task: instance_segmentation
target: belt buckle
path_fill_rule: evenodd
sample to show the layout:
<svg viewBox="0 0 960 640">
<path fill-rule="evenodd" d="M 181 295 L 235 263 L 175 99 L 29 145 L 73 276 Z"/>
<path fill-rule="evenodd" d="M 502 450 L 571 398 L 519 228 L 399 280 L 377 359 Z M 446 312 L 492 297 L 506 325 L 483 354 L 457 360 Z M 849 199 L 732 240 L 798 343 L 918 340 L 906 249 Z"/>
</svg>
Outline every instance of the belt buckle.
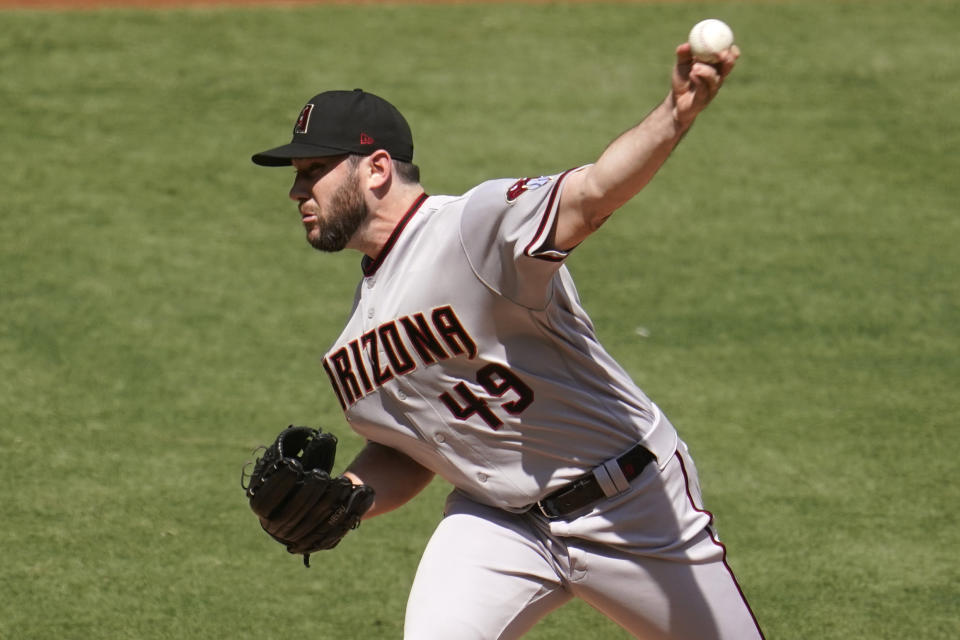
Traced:
<svg viewBox="0 0 960 640">
<path fill-rule="evenodd" d="M 559 512 L 554 503 L 556 499 L 567 496 L 578 491 L 590 483 L 594 480 L 593 473 L 591 472 L 571 482 L 567 485 L 559 489 L 536 503 L 539 510 L 547 519 L 554 520 L 564 517 L 566 514 Z M 553 510 L 553 515 L 547 512 L 545 505 Z"/>
<path fill-rule="evenodd" d="M 537 502 L 536 505 L 542 515 L 549 520 L 557 519 L 560 515 L 552 515 L 546 511 L 544 504 L 550 499 L 545 497 L 545 499 Z"/>
</svg>

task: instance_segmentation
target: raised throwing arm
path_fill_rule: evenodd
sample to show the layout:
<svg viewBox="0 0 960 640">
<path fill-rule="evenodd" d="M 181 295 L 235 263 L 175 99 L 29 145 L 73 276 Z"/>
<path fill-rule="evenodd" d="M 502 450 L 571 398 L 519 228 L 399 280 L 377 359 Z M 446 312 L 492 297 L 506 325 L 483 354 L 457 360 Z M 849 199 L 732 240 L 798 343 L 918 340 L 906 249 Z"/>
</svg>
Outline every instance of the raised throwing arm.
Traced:
<svg viewBox="0 0 960 640">
<path fill-rule="evenodd" d="M 670 94 L 638 124 L 614 140 L 593 165 L 568 176 L 562 196 L 552 244 L 557 249 L 570 250 L 599 228 L 614 211 L 633 197 L 652 179 L 700 113 L 716 96 L 725 79 L 732 71 L 740 52 L 736 46 L 721 53 L 719 63 L 711 64 L 694 61 L 688 42 L 677 47 Z"/>
</svg>

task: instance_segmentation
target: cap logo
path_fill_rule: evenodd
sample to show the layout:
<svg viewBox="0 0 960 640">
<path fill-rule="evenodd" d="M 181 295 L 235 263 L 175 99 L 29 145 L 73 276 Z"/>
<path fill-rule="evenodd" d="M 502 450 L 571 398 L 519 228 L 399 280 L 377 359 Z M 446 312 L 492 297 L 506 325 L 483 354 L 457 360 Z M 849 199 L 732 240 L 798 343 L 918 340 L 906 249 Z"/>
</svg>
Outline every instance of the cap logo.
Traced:
<svg viewBox="0 0 960 640">
<path fill-rule="evenodd" d="M 314 104 L 307 104 L 300 113 L 295 125 L 294 130 L 294 134 L 306 134 L 309 126 L 310 117 L 314 108 Z"/>
<path fill-rule="evenodd" d="M 374 139 L 366 133 L 361 132 L 360 137 L 360 145 L 370 145 L 374 144 Z"/>
</svg>

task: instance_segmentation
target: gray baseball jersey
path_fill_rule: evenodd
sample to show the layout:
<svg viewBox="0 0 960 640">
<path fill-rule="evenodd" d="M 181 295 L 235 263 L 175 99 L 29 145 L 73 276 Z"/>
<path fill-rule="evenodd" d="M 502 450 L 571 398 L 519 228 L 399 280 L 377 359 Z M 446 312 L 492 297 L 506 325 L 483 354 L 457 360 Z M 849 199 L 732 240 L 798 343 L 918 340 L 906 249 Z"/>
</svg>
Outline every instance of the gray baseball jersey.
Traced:
<svg viewBox="0 0 960 640">
<path fill-rule="evenodd" d="M 324 367 L 352 427 L 362 436 L 405 453 L 477 501 L 511 511 L 522 511 L 554 490 L 640 443 L 654 454 L 661 468 L 671 460 L 679 442 L 674 428 L 599 343 L 563 261 L 567 255 L 547 246 L 566 174 L 529 179 L 487 181 L 461 196 L 422 196 L 411 206 L 376 260 L 365 259 L 352 313 L 344 331 L 324 357 Z"/>
</svg>

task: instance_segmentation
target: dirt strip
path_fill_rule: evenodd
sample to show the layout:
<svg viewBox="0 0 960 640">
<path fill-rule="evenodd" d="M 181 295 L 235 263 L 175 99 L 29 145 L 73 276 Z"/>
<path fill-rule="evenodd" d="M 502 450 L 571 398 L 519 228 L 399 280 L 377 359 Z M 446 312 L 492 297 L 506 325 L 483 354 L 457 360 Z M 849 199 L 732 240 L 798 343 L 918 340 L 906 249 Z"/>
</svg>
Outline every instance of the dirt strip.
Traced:
<svg viewBox="0 0 960 640">
<path fill-rule="evenodd" d="M 80 10 L 102 8 L 179 8 L 225 6 L 271 6 L 320 5 L 379 5 L 414 4 L 506 4 L 510 3 L 523 4 L 587 4 L 599 2 L 625 4 L 677 3 L 689 0 L 449 0 L 0 0 L 0 9 L 13 8 L 24 9 Z"/>
</svg>

